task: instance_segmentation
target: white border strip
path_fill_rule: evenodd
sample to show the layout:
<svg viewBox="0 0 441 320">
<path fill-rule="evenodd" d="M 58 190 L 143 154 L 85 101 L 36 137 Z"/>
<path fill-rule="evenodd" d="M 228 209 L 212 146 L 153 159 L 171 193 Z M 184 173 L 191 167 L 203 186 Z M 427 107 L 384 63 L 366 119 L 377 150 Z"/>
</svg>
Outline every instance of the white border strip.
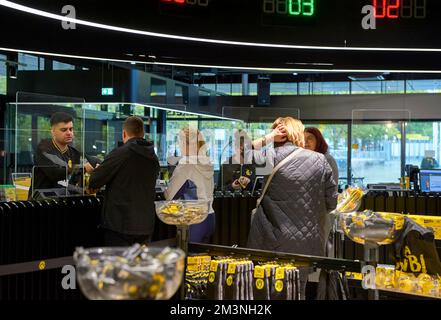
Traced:
<svg viewBox="0 0 441 320">
<path fill-rule="evenodd" d="M 142 106 L 147 108 L 151 108 L 165 111 L 176 112 L 203 117 L 203 116 L 223 120 L 227 120 L 232 121 L 243 122 L 243 120 L 232 118 L 225 117 L 214 115 L 181 110 L 163 107 L 160 107 L 153 105 L 137 103 L 123 102 L 86 102 L 82 103 L 68 102 L 25 102 L 8 102 L 8 104 L 17 106 L 24 105 L 56 105 L 60 106 L 65 105 L 82 105 L 80 106 L 87 105 L 125 105 Z"/>
<path fill-rule="evenodd" d="M 294 68 L 295 69 L 281 68 L 255 67 L 229 66 L 215 65 L 190 64 L 176 63 L 154 62 L 130 60 L 107 58 L 86 56 L 65 54 L 53 53 L 37 51 L 8 48 L 4 48 L 0 47 L 0 51 L 23 53 L 47 56 L 68 58 L 88 60 L 108 62 L 133 63 L 144 65 L 153 65 L 176 66 L 187 67 L 208 68 L 212 68 L 232 70 L 257 71 L 276 72 L 301 72 L 342 73 L 413 73 L 418 74 L 422 73 L 433 74 L 441 74 L 441 70 L 415 70 L 395 69 L 397 70 L 389 69 L 334 69 Z"/>
</svg>

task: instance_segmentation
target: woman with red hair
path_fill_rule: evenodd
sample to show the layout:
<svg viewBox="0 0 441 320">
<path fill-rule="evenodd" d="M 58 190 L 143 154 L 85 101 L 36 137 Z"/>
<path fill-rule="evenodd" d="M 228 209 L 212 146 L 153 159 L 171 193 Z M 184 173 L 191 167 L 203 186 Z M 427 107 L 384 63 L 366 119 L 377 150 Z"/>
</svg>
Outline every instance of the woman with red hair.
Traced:
<svg viewBox="0 0 441 320">
<path fill-rule="evenodd" d="M 338 180 L 339 176 L 338 167 L 335 159 L 329 154 L 328 149 L 328 145 L 325 140 L 321 132 L 318 128 L 313 127 L 309 127 L 305 129 L 305 149 L 307 149 L 323 154 L 327 160 L 332 169 L 333 175 L 333 179 L 338 187 Z"/>
<path fill-rule="evenodd" d="M 329 154 L 328 150 L 329 148 L 321 132 L 318 128 L 313 127 L 309 127 L 305 129 L 305 149 L 307 149 L 320 153 L 324 155 L 332 170 L 332 176 L 334 181 L 336 185 L 336 192 L 338 189 L 338 180 L 339 176 L 337 163 L 333 157 Z M 335 257 L 335 233 L 336 235 L 335 221 L 330 214 L 325 224 L 325 229 L 328 239 L 326 245 L 326 253 L 328 257 Z"/>
</svg>

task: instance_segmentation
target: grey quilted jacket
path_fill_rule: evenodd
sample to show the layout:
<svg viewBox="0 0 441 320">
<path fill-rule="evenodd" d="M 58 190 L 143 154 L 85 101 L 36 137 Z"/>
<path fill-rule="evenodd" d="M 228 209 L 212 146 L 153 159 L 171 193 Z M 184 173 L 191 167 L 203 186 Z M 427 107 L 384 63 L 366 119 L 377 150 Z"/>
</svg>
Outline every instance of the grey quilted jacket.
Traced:
<svg viewBox="0 0 441 320">
<path fill-rule="evenodd" d="M 329 230 L 327 226 L 327 214 L 336 207 L 337 201 L 336 184 L 332 176 L 332 169 L 323 155 L 309 150 L 304 150 L 289 163 L 284 165 L 274 176 L 261 204 L 261 208 L 257 211 L 253 219 L 248 240 L 248 248 L 291 253 L 324 256 L 325 254 L 325 245 Z M 276 165 L 298 148 L 291 143 L 275 148 L 274 166 Z"/>
</svg>

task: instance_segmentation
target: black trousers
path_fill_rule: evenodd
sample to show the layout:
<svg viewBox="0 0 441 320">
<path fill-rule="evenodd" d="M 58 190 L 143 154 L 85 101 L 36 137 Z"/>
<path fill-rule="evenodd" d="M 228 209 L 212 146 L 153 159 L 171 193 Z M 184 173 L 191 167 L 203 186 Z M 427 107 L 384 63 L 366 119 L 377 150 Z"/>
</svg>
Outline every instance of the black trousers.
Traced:
<svg viewBox="0 0 441 320">
<path fill-rule="evenodd" d="M 104 246 L 108 247 L 127 246 L 131 246 L 136 243 L 142 244 L 148 244 L 151 240 L 151 235 L 131 235 L 119 233 L 108 229 L 104 229 Z"/>
</svg>

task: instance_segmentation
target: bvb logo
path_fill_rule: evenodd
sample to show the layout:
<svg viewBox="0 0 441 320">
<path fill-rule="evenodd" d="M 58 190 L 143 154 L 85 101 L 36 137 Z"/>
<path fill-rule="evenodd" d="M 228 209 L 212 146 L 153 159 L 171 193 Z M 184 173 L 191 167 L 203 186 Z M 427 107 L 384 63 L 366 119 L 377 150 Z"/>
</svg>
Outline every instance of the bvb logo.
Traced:
<svg viewBox="0 0 441 320">
<path fill-rule="evenodd" d="M 209 276 L 209 282 L 212 283 L 213 283 L 215 279 L 215 275 L 212 271 Z"/>
<path fill-rule="evenodd" d="M 227 278 L 226 282 L 228 286 L 231 286 L 233 283 L 233 278 L 231 275 Z"/>
<path fill-rule="evenodd" d="M 277 292 L 281 292 L 283 289 L 283 282 L 282 280 L 278 280 L 277 282 L 276 280 L 275 287 L 275 288 Z"/>
<path fill-rule="evenodd" d="M 44 270 L 46 268 L 46 264 L 45 261 L 42 261 L 40 262 L 38 268 L 39 266 L 39 270 Z"/>
<path fill-rule="evenodd" d="M 264 286 L 264 281 L 261 279 L 257 279 L 256 282 L 256 287 L 258 290 L 262 290 Z"/>
</svg>

